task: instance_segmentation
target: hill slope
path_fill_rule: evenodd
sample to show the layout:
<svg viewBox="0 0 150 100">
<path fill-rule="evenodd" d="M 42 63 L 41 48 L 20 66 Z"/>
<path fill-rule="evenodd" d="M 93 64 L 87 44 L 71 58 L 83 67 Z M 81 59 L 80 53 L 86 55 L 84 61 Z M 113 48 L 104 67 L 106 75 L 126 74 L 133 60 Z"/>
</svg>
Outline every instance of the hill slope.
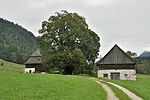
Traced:
<svg viewBox="0 0 150 100">
<path fill-rule="evenodd" d="M 2 100 L 106 100 L 106 94 L 102 88 L 95 82 L 91 80 L 84 77 L 76 76 L 66 76 L 62 75 L 38 74 L 26 74 L 16 73 L 0 72 L 0 87 L 1 93 L 0 91 L 0 96 Z"/>
<path fill-rule="evenodd" d="M 145 51 L 139 56 L 140 58 L 145 57 L 150 57 L 150 51 Z"/>
<path fill-rule="evenodd" d="M 36 39 L 34 35 L 30 32 L 18 25 L 8 21 L 0 18 L 0 58 L 5 60 L 19 63 L 24 63 L 31 53 L 33 53 L 37 48 Z"/>
<path fill-rule="evenodd" d="M 24 69 L 25 65 L 22 65 L 9 62 L 5 61 L 1 59 L 0 60 L 0 71 L 14 72 L 24 72 Z"/>
</svg>

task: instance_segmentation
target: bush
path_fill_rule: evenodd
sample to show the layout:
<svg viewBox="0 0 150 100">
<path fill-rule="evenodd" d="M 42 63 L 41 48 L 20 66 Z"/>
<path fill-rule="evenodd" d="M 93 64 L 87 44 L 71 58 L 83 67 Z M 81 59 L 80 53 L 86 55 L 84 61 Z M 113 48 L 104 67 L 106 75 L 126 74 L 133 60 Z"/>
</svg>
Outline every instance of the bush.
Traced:
<svg viewBox="0 0 150 100">
<path fill-rule="evenodd" d="M 5 65 L 3 64 L 5 63 L 1 63 L 1 66 Z"/>
</svg>

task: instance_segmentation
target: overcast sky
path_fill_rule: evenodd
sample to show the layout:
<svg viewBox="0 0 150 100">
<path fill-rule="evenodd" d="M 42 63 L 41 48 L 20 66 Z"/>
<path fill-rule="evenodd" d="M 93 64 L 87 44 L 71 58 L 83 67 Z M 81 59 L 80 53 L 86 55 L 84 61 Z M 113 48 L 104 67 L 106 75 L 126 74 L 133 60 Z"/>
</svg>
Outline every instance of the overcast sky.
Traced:
<svg viewBox="0 0 150 100">
<path fill-rule="evenodd" d="M 150 52 L 150 0 L 0 0 L 0 17 L 1 17 L 14 22 L 17 23 L 33 33 L 37 36 L 38 34 L 38 30 L 40 29 L 42 21 L 47 19 L 57 11 L 66 10 L 70 12 L 76 12 L 80 15 L 85 17 L 88 24 L 90 28 L 98 34 L 101 40 L 100 41 L 101 45 L 100 50 L 100 54 L 103 56 L 111 49 L 114 44 L 118 44 L 124 51 L 130 50 L 136 52 L 138 55 L 145 50 L 149 50 Z"/>
</svg>

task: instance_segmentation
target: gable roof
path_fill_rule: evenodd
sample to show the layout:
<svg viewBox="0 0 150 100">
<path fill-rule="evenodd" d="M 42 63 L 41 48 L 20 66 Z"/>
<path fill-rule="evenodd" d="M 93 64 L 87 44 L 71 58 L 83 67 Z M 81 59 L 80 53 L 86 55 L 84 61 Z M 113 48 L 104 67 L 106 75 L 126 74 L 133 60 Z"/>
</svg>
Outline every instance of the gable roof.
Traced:
<svg viewBox="0 0 150 100">
<path fill-rule="evenodd" d="M 41 57 L 40 50 L 38 48 L 29 58 L 25 63 L 26 64 L 41 64 Z"/>
<path fill-rule="evenodd" d="M 101 60 L 96 63 L 98 64 L 135 64 L 135 62 L 122 50 L 119 46 L 115 44 L 115 46 L 104 56 Z"/>
</svg>

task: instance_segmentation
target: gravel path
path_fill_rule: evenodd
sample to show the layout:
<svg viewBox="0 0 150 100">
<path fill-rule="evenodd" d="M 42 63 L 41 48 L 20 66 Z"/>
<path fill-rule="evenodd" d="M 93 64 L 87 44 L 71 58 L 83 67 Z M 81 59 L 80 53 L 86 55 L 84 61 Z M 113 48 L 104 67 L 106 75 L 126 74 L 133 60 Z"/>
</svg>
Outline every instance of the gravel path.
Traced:
<svg viewBox="0 0 150 100">
<path fill-rule="evenodd" d="M 112 90 L 105 84 L 101 82 L 97 81 L 96 82 L 101 85 L 104 90 L 106 91 L 107 95 L 107 100 L 119 100 L 117 96 L 116 98 L 116 96 Z"/>
<path fill-rule="evenodd" d="M 116 87 L 121 90 L 125 93 L 133 100 L 144 100 L 130 91 L 123 87 L 118 85 L 111 82 L 106 82 Z M 112 98 L 112 100 L 113 100 L 113 99 Z"/>
</svg>

